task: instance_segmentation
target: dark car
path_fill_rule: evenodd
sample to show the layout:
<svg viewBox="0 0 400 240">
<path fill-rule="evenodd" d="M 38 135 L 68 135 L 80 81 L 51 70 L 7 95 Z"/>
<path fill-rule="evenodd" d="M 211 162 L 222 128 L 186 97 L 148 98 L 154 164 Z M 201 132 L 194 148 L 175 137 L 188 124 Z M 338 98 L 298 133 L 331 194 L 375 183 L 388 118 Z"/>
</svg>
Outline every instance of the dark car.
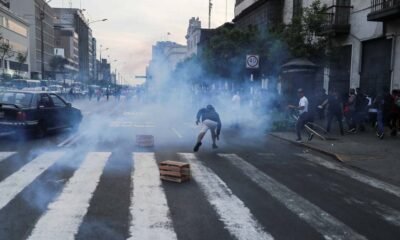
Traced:
<svg viewBox="0 0 400 240">
<path fill-rule="evenodd" d="M 13 133 L 22 134 L 34 133 L 36 137 L 42 137 L 50 131 L 68 128 L 78 129 L 82 119 L 82 115 L 80 110 L 72 107 L 72 105 L 56 94 L 46 92 L 24 91 L 7 91 L 3 92 L 0 92 L 0 135 L 11 134 Z"/>
</svg>

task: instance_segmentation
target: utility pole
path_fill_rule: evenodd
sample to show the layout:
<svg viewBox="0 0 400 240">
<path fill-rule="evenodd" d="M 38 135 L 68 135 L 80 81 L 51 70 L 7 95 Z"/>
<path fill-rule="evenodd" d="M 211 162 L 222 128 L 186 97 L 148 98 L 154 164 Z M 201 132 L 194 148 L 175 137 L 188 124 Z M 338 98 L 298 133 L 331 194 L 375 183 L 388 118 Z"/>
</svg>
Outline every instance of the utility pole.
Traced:
<svg viewBox="0 0 400 240">
<path fill-rule="evenodd" d="M 41 78 L 43 81 L 45 73 L 44 60 L 44 29 L 45 11 L 45 4 L 44 2 L 40 13 L 41 29 Z"/>
<path fill-rule="evenodd" d="M 211 21 L 212 9 L 213 5 L 212 0 L 209 0 L 209 15 L 208 24 L 208 28 L 211 29 Z"/>
</svg>

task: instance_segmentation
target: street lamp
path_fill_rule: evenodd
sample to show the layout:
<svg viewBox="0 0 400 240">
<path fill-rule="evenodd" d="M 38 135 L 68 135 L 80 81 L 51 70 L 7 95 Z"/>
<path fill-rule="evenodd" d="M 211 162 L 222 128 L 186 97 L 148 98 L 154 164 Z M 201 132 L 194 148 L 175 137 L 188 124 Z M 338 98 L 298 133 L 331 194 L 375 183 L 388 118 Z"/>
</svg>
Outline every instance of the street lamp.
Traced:
<svg viewBox="0 0 400 240">
<path fill-rule="evenodd" d="M 45 69 L 44 64 L 44 33 L 43 24 L 46 16 L 45 12 L 45 8 L 46 4 L 50 3 L 53 0 L 46 0 L 42 5 L 41 12 L 40 12 L 41 30 L 41 67 L 42 81 L 44 78 Z"/>
<path fill-rule="evenodd" d="M 91 21 L 88 22 L 89 25 L 97 22 L 104 22 L 109 20 L 106 18 L 103 19 Z"/>
</svg>

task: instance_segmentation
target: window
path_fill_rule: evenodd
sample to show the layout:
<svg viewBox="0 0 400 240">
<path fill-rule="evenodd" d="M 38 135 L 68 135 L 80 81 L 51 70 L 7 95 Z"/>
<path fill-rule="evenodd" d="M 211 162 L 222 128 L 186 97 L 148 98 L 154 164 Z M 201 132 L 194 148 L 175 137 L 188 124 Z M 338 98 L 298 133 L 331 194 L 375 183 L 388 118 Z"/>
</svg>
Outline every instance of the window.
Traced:
<svg viewBox="0 0 400 240">
<path fill-rule="evenodd" d="M 45 95 L 41 95 L 41 97 L 38 104 L 40 106 L 48 108 L 49 107 L 53 107 L 53 105 L 51 101 L 49 96 L 47 94 Z"/>
<path fill-rule="evenodd" d="M 11 104 L 13 104 L 24 107 L 28 107 L 30 106 L 33 94 L 23 93 L 6 92 L 4 93 L 0 93 L 0 103 Z"/>
<path fill-rule="evenodd" d="M 28 33 L 28 32 L 27 28 L 19 23 L 16 22 L 16 21 L 9 19 L 8 22 L 8 27 L 10 30 L 15 32 L 23 36 L 27 37 Z"/>
<path fill-rule="evenodd" d="M 65 107 L 67 106 L 65 102 L 60 98 L 56 95 L 52 94 L 50 96 L 52 100 L 55 107 Z"/>
</svg>

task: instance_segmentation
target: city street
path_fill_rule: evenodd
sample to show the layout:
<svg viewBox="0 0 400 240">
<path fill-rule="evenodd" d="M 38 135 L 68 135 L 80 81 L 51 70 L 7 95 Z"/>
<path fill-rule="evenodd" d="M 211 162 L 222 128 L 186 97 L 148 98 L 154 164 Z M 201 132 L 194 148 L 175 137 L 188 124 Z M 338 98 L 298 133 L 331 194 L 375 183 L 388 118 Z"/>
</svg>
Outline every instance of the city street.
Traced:
<svg viewBox="0 0 400 240">
<path fill-rule="evenodd" d="M 83 100 L 72 104 L 82 110 L 84 117 L 79 130 L 55 133 L 42 139 L 30 139 L 22 141 L 6 137 L 0 138 L 0 239 L 14 240 L 75 239 L 79 240 L 96 239 L 112 240 L 127 239 L 199 239 L 288 239 L 372 239 L 397 240 L 400 235 L 400 187 L 359 170 L 345 167 L 329 157 L 272 137 L 261 131 L 254 134 L 254 129 L 235 130 L 224 124 L 224 115 L 221 114 L 223 128 L 217 151 L 211 148 L 211 139 L 208 133 L 199 152 L 194 154 L 193 147 L 199 130 L 195 123 L 196 108 L 183 114 L 176 114 L 165 106 L 161 109 L 146 105 L 124 101 L 118 102 L 113 99 L 106 103 L 104 99 L 100 102 Z M 161 181 L 159 177 L 158 162 L 169 160 L 191 163 L 192 181 L 179 184 Z M 136 146 L 136 137 L 139 133 L 153 135 L 155 139 L 155 148 L 141 148 Z"/>
</svg>

